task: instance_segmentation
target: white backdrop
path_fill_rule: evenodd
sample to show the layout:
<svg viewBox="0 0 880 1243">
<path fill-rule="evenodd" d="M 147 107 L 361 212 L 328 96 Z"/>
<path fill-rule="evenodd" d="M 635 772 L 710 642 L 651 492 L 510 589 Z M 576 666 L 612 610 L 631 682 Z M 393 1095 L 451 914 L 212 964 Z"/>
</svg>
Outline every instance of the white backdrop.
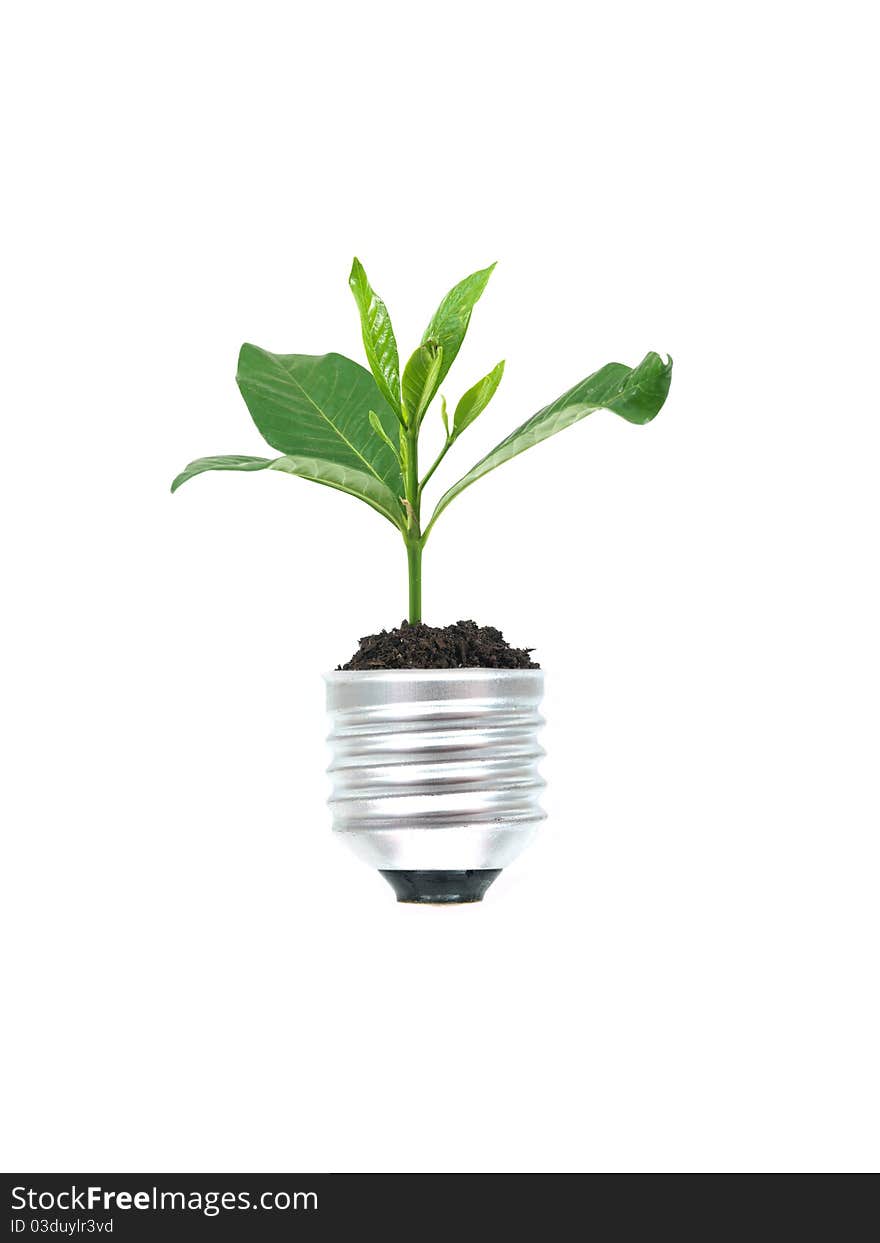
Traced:
<svg viewBox="0 0 880 1243">
<path fill-rule="evenodd" d="M 867 4 L 461 4 L 200 4 L 29 5 L 9 18 L 1 55 L 6 135 L 3 698 L 4 974 L 2 1165 L 8 1170 L 491 1170 L 870 1169 L 878 1166 L 877 402 L 876 81 Z M 405 353 L 448 286 L 475 268 L 500 261 L 446 389 L 454 398 L 504 356 L 509 362 L 498 397 L 440 468 L 447 484 L 526 416 L 604 362 L 669 351 L 676 362 L 669 404 L 646 429 L 601 413 L 491 475 L 449 508 L 425 552 L 425 620 L 475 619 L 536 650 L 546 672 L 547 826 L 477 908 L 409 909 L 330 837 L 321 673 L 349 656 L 359 636 L 400 621 L 405 609 L 405 551 L 383 520 L 352 499 L 284 475 L 207 475 L 170 497 L 170 478 L 196 455 L 263 450 L 233 381 L 241 341 L 283 352 L 361 352 L 347 269 L 355 252 L 389 306 Z"/>
</svg>

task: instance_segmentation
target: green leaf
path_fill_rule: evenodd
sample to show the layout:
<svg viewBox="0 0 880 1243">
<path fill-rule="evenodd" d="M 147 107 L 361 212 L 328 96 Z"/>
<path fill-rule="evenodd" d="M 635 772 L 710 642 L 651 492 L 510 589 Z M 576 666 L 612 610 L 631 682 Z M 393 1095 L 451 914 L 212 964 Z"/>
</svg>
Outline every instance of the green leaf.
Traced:
<svg viewBox="0 0 880 1243">
<path fill-rule="evenodd" d="M 320 459 L 285 456 L 274 459 L 230 455 L 207 457 L 193 461 L 174 480 L 171 486 L 172 493 L 188 480 L 199 474 L 210 471 L 253 471 L 270 469 L 296 475 L 348 493 L 364 501 L 402 529 L 404 519 L 399 508 L 390 501 L 387 489 L 369 474 Z"/>
<path fill-rule="evenodd" d="M 453 434 L 455 438 L 472 423 L 487 406 L 497 390 L 503 374 L 505 362 L 501 361 L 491 372 L 465 393 L 457 405 L 454 417 Z"/>
<path fill-rule="evenodd" d="M 443 348 L 443 362 L 437 383 L 442 383 L 459 351 L 467 330 L 473 308 L 483 292 L 495 266 L 494 262 L 489 268 L 475 272 L 460 282 L 445 296 L 433 317 L 422 339 L 423 343 L 435 338 Z"/>
<path fill-rule="evenodd" d="M 407 424 L 416 428 L 420 425 L 425 413 L 437 390 L 444 352 L 436 340 L 431 340 L 418 347 L 409 360 L 404 371 L 403 382 L 403 399 L 404 413 Z"/>
<path fill-rule="evenodd" d="M 349 282 L 359 310 L 364 347 L 371 371 L 384 398 L 397 414 L 401 414 L 401 387 L 398 349 L 390 317 L 386 306 L 371 287 L 363 267 L 358 259 L 354 257 Z"/>
<path fill-rule="evenodd" d="M 664 404 L 671 382 L 672 358 L 664 363 L 658 354 L 650 352 L 637 367 L 632 369 L 617 363 L 609 364 L 581 382 L 529 419 L 498 445 L 459 480 L 440 498 L 425 534 L 430 530 L 440 513 L 466 488 L 498 466 L 599 409 L 611 410 L 632 423 L 643 424 L 654 418 Z"/>
<path fill-rule="evenodd" d="M 369 413 L 369 420 L 371 425 L 376 433 L 391 449 L 391 450 L 400 461 L 398 451 L 392 440 L 387 434 L 377 414 L 372 409 Z"/>
<path fill-rule="evenodd" d="M 397 497 L 392 496 L 385 485 L 377 481 L 373 475 L 349 466 L 340 465 L 321 458 L 311 458 L 293 455 L 287 455 L 272 462 L 270 468 L 322 484 L 347 493 L 363 501 L 385 517 L 402 531 L 406 525 Z"/>
<path fill-rule="evenodd" d="M 338 354 L 318 356 L 274 354 L 246 343 L 241 349 L 236 379 L 254 422 L 265 440 L 289 459 L 285 465 L 273 463 L 273 467 L 347 491 L 365 501 L 399 526 L 399 497 L 404 490 L 400 466 L 392 448 L 374 434 L 368 417 L 372 409 L 388 436 L 399 427 L 398 418 L 383 399 L 370 373 L 353 361 Z"/>
<path fill-rule="evenodd" d="M 236 455 L 206 457 L 194 460 L 173 480 L 170 492 L 174 493 L 180 486 L 191 478 L 206 471 L 256 471 L 266 469 L 272 465 L 272 459 L 267 458 Z"/>
</svg>

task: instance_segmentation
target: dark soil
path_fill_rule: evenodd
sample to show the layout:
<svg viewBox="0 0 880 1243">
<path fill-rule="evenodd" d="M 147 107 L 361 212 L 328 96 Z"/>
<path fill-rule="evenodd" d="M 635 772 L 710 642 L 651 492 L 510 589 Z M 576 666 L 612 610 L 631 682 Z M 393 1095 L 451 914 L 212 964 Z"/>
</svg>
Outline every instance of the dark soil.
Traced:
<svg viewBox="0 0 880 1243">
<path fill-rule="evenodd" d="M 501 632 L 493 627 L 481 627 L 469 619 L 443 627 L 434 627 L 421 623 L 411 624 L 404 620 L 398 628 L 361 638 L 359 649 L 347 663 L 337 668 L 346 671 L 365 670 L 485 668 L 539 668 L 529 657 L 533 649 L 513 648 L 505 641 Z"/>
</svg>

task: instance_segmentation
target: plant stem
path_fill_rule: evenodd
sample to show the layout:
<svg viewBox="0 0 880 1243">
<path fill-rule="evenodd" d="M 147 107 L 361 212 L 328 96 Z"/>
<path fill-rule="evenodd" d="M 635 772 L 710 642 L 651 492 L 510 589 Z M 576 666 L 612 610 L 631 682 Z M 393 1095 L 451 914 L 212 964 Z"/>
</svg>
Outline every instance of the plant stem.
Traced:
<svg viewBox="0 0 880 1243">
<path fill-rule="evenodd" d="M 421 541 L 413 543 L 407 543 L 408 569 L 409 579 L 409 620 L 411 624 L 421 621 L 421 570 L 422 548 Z"/>
<path fill-rule="evenodd" d="M 409 589 L 409 622 L 414 623 L 421 621 L 421 574 L 422 546 L 420 526 L 420 494 L 418 478 L 418 426 L 407 429 L 406 473 L 404 482 L 406 498 L 409 504 L 408 520 L 409 524 L 405 537 L 407 550 Z"/>
<path fill-rule="evenodd" d="M 448 436 L 438 456 L 430 468 L 421 482 L 418 489 L 420 499 L 423 490 L 442 461 L 452 444 L 454 439 L 450 436 Z"/>
</svg>

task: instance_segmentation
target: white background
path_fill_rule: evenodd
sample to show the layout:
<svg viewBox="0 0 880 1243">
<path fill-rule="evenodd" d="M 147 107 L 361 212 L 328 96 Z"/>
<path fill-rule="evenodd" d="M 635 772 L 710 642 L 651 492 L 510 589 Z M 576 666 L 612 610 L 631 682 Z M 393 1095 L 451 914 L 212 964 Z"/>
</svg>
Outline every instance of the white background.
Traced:
<svg viewBox="0 0 880 1243">
<path fill-rule="evenodd" d="M 12 1170 L 865 1170 L 877 1167 L 878 506 L 876 76 L 869 4 L 443 4 L 199 4 L 19 5 L 2 38 L 4 159 L 3 784 L 3 1167 Z M 503 356 L 508 366 L 498 398 L 443 465 L 446 485 L 526 416 L 601 364 L 668 350 L 676 364 L 668 407 L 645 429 L 600 413 L 489 477 L 450 507 L 425 553 L 425 617 L 436 624 L 470 616 L 535 649 L 546 671 L 547 822 L 536 845 L 500 878 L 481 907 L 401 908 L 383 881 L 339 847 L 329 833 L 322 672 L 349 656 L 359 637 L 404 616 L 404 548 L 380 518 L 354 500 L 285 475 L 206 475 L 171 498 L 169 481 L 193 456 L 263 450 L 233 381 L 243 339 L 283 352 L 361 351 L 347 268 L 356 252 L 389 306 L 406 353 L 446 289 L 472 269 L 500 261 L 446 389 L 452 400 Z"/>
</svg>

